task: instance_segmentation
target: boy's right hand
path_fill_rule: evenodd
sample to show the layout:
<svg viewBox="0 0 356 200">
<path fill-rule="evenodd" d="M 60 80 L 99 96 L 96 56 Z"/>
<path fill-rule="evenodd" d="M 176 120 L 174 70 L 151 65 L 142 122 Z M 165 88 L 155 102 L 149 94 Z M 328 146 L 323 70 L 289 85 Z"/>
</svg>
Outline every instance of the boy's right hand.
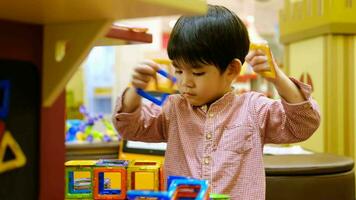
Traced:
<svg viewBox="0 0 356 200">
<path fill-rule="evenodd" d="M 131 82 L 132 84 L 135 88 L 146 89 L 151 79 L 156 77 L 156 73 L 159 69 L 159 65 L 152 61 L 148 60 L 138 64 L 138 66 L 134 68 L 134 72 L 133 73 Z"/>
<path fill-rule="evenodd" d="M 131 82 L 133 87 L 131 87 L 128 89 L 123 97 L 123 105 L 120 112 L 129 113 L 133 112 L 141 103 L 141 97 L 136 93 L 136 89 L 138 88 L 142 89 L 146 89 L 152 77 L 154 78 L 156 75 L 156 71 L 160 69 L 159 68 L 158 64 L 152 61 L 145 61 L 137 65 L 134 69 Z"/>
</svg>

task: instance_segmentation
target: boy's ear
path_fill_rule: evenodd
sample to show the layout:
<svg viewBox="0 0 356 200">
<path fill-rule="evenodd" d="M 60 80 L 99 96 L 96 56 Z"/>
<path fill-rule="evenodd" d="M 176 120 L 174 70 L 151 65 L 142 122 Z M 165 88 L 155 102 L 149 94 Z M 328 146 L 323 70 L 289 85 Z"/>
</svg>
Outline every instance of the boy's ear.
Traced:
<svg viewBox="0 0 356 200">
<path fill-rule="evenodd" d="M 239 76 L 240 70 L 241 72 L 241 67 L 242 65 L 240 60 L 236 58 L 232 60 L 229 65 L 227 71 L 228 71 L 228 75 L 232 75 L 235 78 L 238 74 Z"/>
</svg>

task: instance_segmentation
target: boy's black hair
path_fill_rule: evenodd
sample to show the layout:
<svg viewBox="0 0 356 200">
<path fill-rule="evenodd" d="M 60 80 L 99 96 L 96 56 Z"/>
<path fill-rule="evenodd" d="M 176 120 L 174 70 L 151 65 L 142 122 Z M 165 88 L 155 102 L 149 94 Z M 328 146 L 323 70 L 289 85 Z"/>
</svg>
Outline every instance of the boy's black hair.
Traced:
<svg viewBox="0 0 356 200">
<path fill-rule="evenodd" d="M 170 59 L 189 64 L 193 67 L 202 65 L 203 64 L 210 64 L 215 65 L 222 74 L 233 59 L 238 58 L 243 63 L 246 55 L 248 52 L 250 43 L 248 33 L 245 26 L 238 16 L 226 8 L 222 6 L 208 5 L 208 10 L 206 15 L 200 16 L 183 16 L 178 19 L 171 33 L 168 45 L 168 55 Z"/>
</svg>

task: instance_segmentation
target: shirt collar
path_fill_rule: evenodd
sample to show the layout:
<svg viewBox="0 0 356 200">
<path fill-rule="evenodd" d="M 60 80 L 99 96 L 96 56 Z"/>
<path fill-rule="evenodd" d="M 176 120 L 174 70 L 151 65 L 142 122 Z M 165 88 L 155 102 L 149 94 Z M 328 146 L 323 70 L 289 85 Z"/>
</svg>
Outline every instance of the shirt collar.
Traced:
<svg viewBox="0 0 356 200">
<path fill-rule="evenodd" d="M 216 106 L 217 107 L 220 109 L 225 107 L 229 105 L 235 95 L 233 91 L 232 91 L 225 93 L 222 97 L 218 99 L 210 105 L 209 110 L 213 110 Z M 197 106 L 194 108 L 198 108 L 205 113 L 207 113 L 208 109 L 208 107 L 206 104 L 201 106 Z"/>
</svg>

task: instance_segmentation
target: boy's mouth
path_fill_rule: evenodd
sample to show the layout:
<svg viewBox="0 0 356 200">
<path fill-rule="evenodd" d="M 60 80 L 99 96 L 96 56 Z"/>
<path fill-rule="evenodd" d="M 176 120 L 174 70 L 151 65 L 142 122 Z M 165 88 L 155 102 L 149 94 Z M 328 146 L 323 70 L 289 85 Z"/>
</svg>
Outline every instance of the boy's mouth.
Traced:
<svg viewBox="0 0 356 200">
<path fill-rule="evenodd" d="M 183 95 L 188 97 L 195 96 L 197 96 L 195 94 L 188 92 L 183 92 Z"/>
</svg>

